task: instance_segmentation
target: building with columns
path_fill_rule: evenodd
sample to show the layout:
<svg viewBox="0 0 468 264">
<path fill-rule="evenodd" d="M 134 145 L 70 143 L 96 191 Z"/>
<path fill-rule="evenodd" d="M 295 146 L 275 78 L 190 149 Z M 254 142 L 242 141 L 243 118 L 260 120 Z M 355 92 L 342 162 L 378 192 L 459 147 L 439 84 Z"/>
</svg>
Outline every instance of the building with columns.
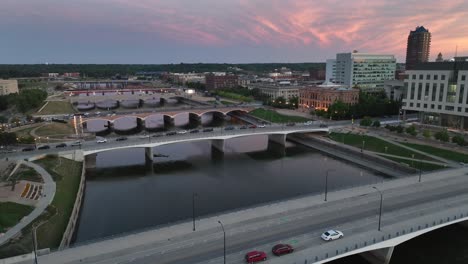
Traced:
<svg viewBox="0 0 468 264">
<path fill-rule="evenodd" d="M 303 110 L 305 109 L 316 110 L 328 110 L 329 106 L 338 101 L 344 102 L 345 104 L 352 105 L 359 103 L 359 89 L 348 88 L 341 86 L 311 86 L 300 89 L 299 94 L 299 108 Z"/>
</svg>

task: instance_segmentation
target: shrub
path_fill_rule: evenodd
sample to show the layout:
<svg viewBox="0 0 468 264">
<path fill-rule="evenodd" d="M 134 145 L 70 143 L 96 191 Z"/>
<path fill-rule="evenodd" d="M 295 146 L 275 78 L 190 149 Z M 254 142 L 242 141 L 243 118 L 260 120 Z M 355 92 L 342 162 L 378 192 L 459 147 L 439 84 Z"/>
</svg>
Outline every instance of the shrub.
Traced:
<svg viewBox="0 0 468 264">
<path fill-rule="evenodd" d="M 403 133 L 404 129 L 401 125 L 399 125 L 395 127 L 395 129 L 397 132 L 398 133 Z"/>
<path fill-rule="evenodd" d="M 423 136 L 426 138 L 430 138 L 431 136 L 431 132 L 428 130 L 424 130 L 423 132 Z"/>
<path fill-rule="evenodd" d="M 449 136 L 449 135 L 446 129 L 445 129 L 441 131 L 440 131 L 436 133 L 435 133 L 434 137 L 438 140 L 445 142 L 448 142 L 450 137 Z"/>
<path fill-rule="evenodd" d="M 416 136 L 418 134 L 415 126 L 413 125 L 409 126 L 411 127 L 407 127 L 405 131 L 407 132 L 405 133 L 411 134 L 409 135 Z"/>
<path fill-rule="evenodd" d="M 452 142 L 458 144 L 460 146 L 464 146 L 465 144 L 465 140 L 463 136 L 457 135 L 452 137 Z"/>
<path fill-rule="evenodd" d="M 380 127 L 381 125 L 380 121 L 379 120 L 375 120 L 372 124 L 373 127 Z"/>
<path fill-rule="evenodd" d="M 372 121 L 370 117 L 365 117 L 360 121 L 360 125 L 363 126 L 370 126 L 372 125 Z"/>
</svg>

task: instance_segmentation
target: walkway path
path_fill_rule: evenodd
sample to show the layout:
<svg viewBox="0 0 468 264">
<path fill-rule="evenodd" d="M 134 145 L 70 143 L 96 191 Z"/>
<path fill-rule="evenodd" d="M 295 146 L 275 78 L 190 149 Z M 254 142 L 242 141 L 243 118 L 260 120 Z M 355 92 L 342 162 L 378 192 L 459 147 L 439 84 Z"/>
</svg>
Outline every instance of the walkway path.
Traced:
<svg viewBox="0 0 468 264">
<path fill-rule="evenodd" d="M 28 225 L 43 213 L 46 208 L 50 205 L 53 200 L 56 190 L 56 185 L 51 175 L 43 168 L 36 164 L 29 162 L 24 161 L 23 165 L 24 164 L 36 170 L 42 177 L 44 181 L 43 188 L 43 197 L 41 197 L 36 205 L 35 209 L 29 215 L 25 217 L 15 226 L 10 229 L 2 236 L 0 236 L 0 245 L 4 244 L 10 239 L 17 235 L 22 229 Z"/>
<path fill-rule="evenodd" d="M 394 155 L 385 153 L 369 151 L 366 152 L 374 153 L 374 154 L 382 156 L 387 157 L 397 158 L 402 160 L 413 161 L 417 163 L 421 162 L 431 164 L 448 167 L 446 166 L 455 167 L 460 167 L 458 164 L 454 166 L 451 166 L 446 163 L 442 162 L 437 162 L 425 160 L 415 159 L 417 158 L 411 158 L 403 156 Z"/>
</svg>

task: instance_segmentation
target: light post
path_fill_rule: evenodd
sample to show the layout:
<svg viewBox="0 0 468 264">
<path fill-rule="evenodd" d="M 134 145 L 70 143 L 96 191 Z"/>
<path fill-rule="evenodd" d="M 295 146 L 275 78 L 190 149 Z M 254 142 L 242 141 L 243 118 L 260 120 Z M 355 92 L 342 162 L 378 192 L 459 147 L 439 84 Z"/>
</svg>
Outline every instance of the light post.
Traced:
<svg viewBox="0 0 468 264">
<path fill-rule="evenodd" d="M 327 201 L 328 187 L 328 176 L 330 171 L 335 171 L 332 169 L 328 169 L 326 170 L 325 179 L 325 190 L 324 201 Z"/>
<path fill-rule="evenodd" d="M 419 162 L 419 178 L 418 182 L 421 182 L 422 172 L 422 162 L 420 157 Z"/>
<path fill-rule="evenodd" d="M 412 155 L 412 160 L 411 161 L 412 165 L 410 166 L 414 167 L 414 156 L 416 155 L 412 154 L 411 157 Z"/>
<path fill-rule="evenodd" d="M 362 143 L 361 152 L 362 154 L 365 146 L 365 141 L 363 139 Z"/>
<path fill-rule="evenodd" d="M 381 229 L 381 218 L 382 214 L 383 198 L 383 194 L 377 187 L 373 186 L 373 188 L 377 190 L 379 192 L 380 196 L 380 205 L 379 214 L 378 227 L 378 231 L 382 230 Z"/>
<path fill-rule="evenodd" d="M 388 147 L 386 145 L 385 147 L 385 153 L 387 153 L 387 151 Z"/>
<path fill-rule="evenodd" d="M 192 211 L 193 227 L 193 231 L 195 231 L 196 230 L 195 225 L 195 198 L 197 197 L 197 193 L 193 193 L 192 196 Z"/>
<path fill-rule="evenodd" d="M 34 263 L 37 264 L 38 264 L 37 257 L 36 249 L 37 245 L 36 244 L 36 232 L 35 228 L 37 227 L 33 227 L 33 229 L 31 231 L 32 236 L 32 240 L 34 256 Z"/>
<path fill-rule="evenodd" d="M 226 235 L 224 227 L 221 221 L 219 220 L 218 219 L 218 223 L 221 225 L 223 233 L 223 248 L 224 264 L 226 264 Z"/>
</svg>

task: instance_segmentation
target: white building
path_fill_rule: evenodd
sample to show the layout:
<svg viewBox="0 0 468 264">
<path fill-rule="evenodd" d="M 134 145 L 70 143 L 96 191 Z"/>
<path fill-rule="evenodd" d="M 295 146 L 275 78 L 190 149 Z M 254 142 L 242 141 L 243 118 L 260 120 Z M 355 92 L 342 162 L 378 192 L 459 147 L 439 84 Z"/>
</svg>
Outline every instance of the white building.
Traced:
<svg viewBox="0 0 468 264">
<path fill-rule="evenodd" d="M 406 92 L 404 85 L 404 81 L 398 80 L 389 80 L 384 82 L 384 89 L 386 94 L 389 99 L 394 100 L 401 100 Z"/>
<path fill-rule="evenodd" d="M 457 62 L 435 62 L 416 65 L 414 70 L 406 71 L 408 77 L 404 82 L 406 92 L 403 99 L 403 110 L 419 111 L 421 122 L 442 126 L 466 129 L 468 128 L 468 95 L 467 91 L 468 83 L 468 62 L 459 61 Z"/>
<path fill-rule="evenodd" d="M 326 77 L 325 82 L 334 82 L 334 81 L 336 77 L 336 59 L 327 59 L 326 62 Z"/>
<path fill-rule="evenodd" d="M 263 94 L 267 95 L 269 98 L 273 100 L 279 97 L 282 97 L 289 100 L 293 97 L 298 97 L 299 95 L 299 89 L 303 88 L 304 86 L 291 85 L 290 82 L 281 82 L 279 83 L 252 83 L 248 85 L 249 90 L 250 89 L 259 89 L 259 91 Z"/>
<path fill-rule="evenodd" d="M 340 84 L 351 87 L 357 86 L 362 90 L 370 92 L 383 89 L 383 83 L 387 80 L 392 80 L 395 78 L 396 62 L 394 55 L 373 54 L 359 53 L 356 52 L 352 53 L 341 53 L 337 54 L 336 59 L 335 79 L 334 83 Z"/>
</svg>

